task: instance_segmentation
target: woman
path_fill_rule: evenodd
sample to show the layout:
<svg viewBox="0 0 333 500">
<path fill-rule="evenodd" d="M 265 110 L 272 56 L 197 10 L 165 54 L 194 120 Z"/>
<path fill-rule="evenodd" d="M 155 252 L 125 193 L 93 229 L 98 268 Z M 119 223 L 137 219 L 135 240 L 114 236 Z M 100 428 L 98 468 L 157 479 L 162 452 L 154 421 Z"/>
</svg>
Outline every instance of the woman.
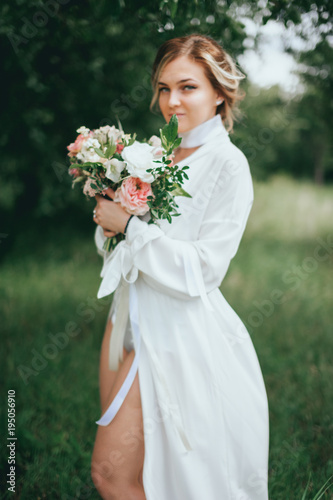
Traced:
<svg viewBox="0 0 333 500">
<path fill-rule="evenodd" d="M 177 197 L 180 215 L 170 223 L 161 220 L 160 226 L 150 225 L 139 217 L 130 217 L 118 204 L 98 196 L 94 219 L 97 224 L 96 242 L 100 252 L 105 238 L 119 232 L 126 233 L 126 240 L 110 255 L 105 255 L 101 297 L 117 289 L 102 345 L 100 369 L 101 414 L 92 461 L 92 477 L 103 499 L 192 500 L 267 500 L 268 420 L 267 397 L 257 357 L 247 331 L 218 288 L 239 245 L 253 201 L 252 182 L 246 157 L 231 142 L 224 124 L 231 130 L 233 122 L 232 109 L 239 98 L 238 85 L 242 77 L 231 59 L 214 40 L 201 35 L 191 35 L 167 41 L 158 51 L 153 69 L 154 105 L 156 101 L 167 123 L 176 112 L 182 142 L 175 155 L 175 163 L 189 166 L 189 178 L 183 186 L 193 198 Z M 124 357 L 118 371 L 108 369 L 108 352 L 113 323 L 122 323 L 129 315 L 123 347 Z"/>
</svg>

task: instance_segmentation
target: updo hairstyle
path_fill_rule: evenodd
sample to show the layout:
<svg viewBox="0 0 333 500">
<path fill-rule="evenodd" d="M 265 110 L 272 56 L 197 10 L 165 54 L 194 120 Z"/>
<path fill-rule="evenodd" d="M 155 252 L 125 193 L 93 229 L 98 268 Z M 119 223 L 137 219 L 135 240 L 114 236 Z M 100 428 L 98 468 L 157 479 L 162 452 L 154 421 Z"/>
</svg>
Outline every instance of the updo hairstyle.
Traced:
<svg viewBox="0 0 333 500">
<path fill-rule="evenodd" d="M 238 101 L 242 100 L 245 94 L 239 90 L 239 82 L 245 77 L 237 68 L 235 63 L 229 54 L 226 53 L 218 43 L 211 38 L 207 36 L 199 34 L 192 34 L 187 36 L 171 39 L 162 44 L 158 51 L 153 65 L 152 76 L 152 86 L 154 92 L 150 107 L 152 110 L 158 102 L 158 83 L 161 74 L 167 64 L 179 57 L 186 56 L 192 59 L 203 66 L 206 76 L 214 88 L 223 96 L 224 100 L 222 104 L 217 107 L 217 114 L 221 115 L 222 120 L 228 131 L 232 132 L 235 117 L 236 105 Z"/>
</svg>

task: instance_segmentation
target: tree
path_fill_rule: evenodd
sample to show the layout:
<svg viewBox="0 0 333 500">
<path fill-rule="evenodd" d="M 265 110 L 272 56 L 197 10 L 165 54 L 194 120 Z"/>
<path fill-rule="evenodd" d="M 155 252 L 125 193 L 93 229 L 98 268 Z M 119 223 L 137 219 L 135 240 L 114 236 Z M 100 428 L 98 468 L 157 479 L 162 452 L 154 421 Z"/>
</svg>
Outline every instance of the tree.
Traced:
<svg viewBox="0 0 333 500">
<path fill-rule="evenodd" d="M 66 145 L 74 139 L 76 129 L 82 124 L 94 128 L 107 123 L 116 124 L 118 118 L 128 132 L 137 132 L 140 139 L 148 136 L 162 124 L 161 117 L 150 115 L 149 104 L 151 98 L 150 71 L 157 47 L 168 38 L 193 31 L 209 33 L 217 39 L 223 38 L 224 45 L 236 55 L 241 52 L 244 36 L 242 25 L 229 16 L 214 11 L 215 1 L 142 1 L 132 0 L 108 2 L 53 0 L 46 1 L 30 0 L 26 2 L 4 0 L 1 5 L 0 48 L 6 56 L 3 68 L 3 93 L 6 97 L 2 117 L 5 126 L 0 130 L 0 142 L 3 148 L 2 158 L 0 208 L 6 212 L 9 220 L 19 220 L 22 227 L 30 220 L 46 216 L 68 214 L 73 207 L 83 206 L 78 192 L 71 192 L 66 160 Z"/>
<path fill-rule="evenodd" d="M 301 64 L 302 78 L 307 89 L 298 104 L 298 109 L 299 115 L 303 117 L 304 126 L 300 127 L 300 136 L 302 145 L 306 155 L 311 160 L 311 173 L 316 183 L 321 184 L 325 181 L 325 173 L 327 178 L 332 177 L 333 169 L 332 153 L 333 135 L 333 78 L 331 69 L 333 62 L 333 50 L 327 40 L 322 40 L 313 50 L 301 53 L 298 58 Z"/>
<path fill-rule="evenodd" d="M 0 143 L 2 147 L 0 206 L 8 221 L 8 226 L 30 227 L 32 222 L 55 216 L 65 218 L 72 214 L 76 221 L 85 218 L 90 207 L 82 204 L 81 193 L 71 190 L 66 161 L 66 145 L 74 139 L 76 128 L 83 124 L 92 128 L 108 123 L 116 124 L 118 118 L 129 132 L 136 131 L 141 139 L 157 131 L 163 120 L 159 116 L 150 114 L 150 70 L 157 47 L 169 38 L 194 32 L 209 34 L 218 41 L 235 57 L 244 51 L 245 30 L 240 18 L 244 12 L 264 22 L 277 18 L 285 22 L 299 23 L 303 12 L 307 12 L 315 5 L 322 23 L 328 23 L 327 15 L 331 16 L 331 4 L 322 0 L 315 2 L 306 1 L 298 2 L 296 7 L 288 1 L 256 2 L 205 0 L 122 0 L 107 1 L 79 0 L 3 0 L 0 7 L 0 49 L 5 56 L 2 68 L 2 90 L 4 98 L 2 105 L 2 127 L 0 131 Z M 267 150 L 274 157 L 273 146 Z"/>
</svg>

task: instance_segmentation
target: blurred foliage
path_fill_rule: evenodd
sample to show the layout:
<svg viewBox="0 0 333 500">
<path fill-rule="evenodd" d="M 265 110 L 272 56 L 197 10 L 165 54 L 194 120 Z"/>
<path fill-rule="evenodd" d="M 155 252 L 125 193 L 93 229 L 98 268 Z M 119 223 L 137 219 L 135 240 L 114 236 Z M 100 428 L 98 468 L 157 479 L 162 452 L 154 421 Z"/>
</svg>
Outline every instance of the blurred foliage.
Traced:
<svg viewBox="0 0 333 500">
<path fill-rule="evenodd" d="M 20 218 L 23 226 L 25 216 L 34 217 L 58 215 L 82 204 L 81 194 L 70 190 L 70 180 L 67 175 L 66 147 L 75 137 L 75 130 L 82 125 L 94 128 L 107 124 L 116 124 L 118 118 L 127 132 L 137 132 L 140 139 L 153 134 L 163 122 L 160 117 L 152 116 L 149 110 L 151 96 L 150 81 L 151 66 L 158 46 L 168 38 L 196 31 L 210 34 L 219 41 L 223 33 L 223 44 L 235 55 L 240 53 L 245 35 L 240 24 L 227 15 L 214 11 L 215 1 L 200 2 L 192 1 L 179 2 L 131 1 L 122 2 L 59 0 L 46 1 L 30 0 L 25 2 L 4 0 L 1 5 L 0 46 L 5 57 L 3 67 L 3 101 L 2 120 L 7 125 L 0 130 L 0 143 L 2 147 L 1 190 L 0 206 L 9 215 Z"/>
<path fill-rule="evenodd" d="M 321 13 L 322 23 L 327 23 L 330 18 L 331 4 L 322 0 L 315 2 L 300 1 L 296 6 L 288 1 L 256 2 L 209 0 L 119 0 L 94 2 L 90 0 L 3 0 L 0 6 L 0 48 L 3 55 L 2 74 L 2 121 L 4 125 L 0 130 L 0 144 L 2 149 L 0 207 L 6 219 L 0 233 L 10 235 L 6 242 L 7 250 L 15 233 L 38 223 L 41 229 L 45 225 L 68 221 L 68 224 L 85 225 L 93 203 L 85 203 L 79 190 L 70 190 L 71 181 L 67 173 L 66 146 L 75 139 L 75 130 L 83 124 L 92 129 L 107 124 L 116 124 L 120 120 L 126 132 L 137 132 L 140 140 L 156 132 L 163 123 L 161 116 L 150 114 L 149 107 L 151 97 L 150 80 L 151 67 L 158 46 L 167 39 L 195 32 L 208 34 L 217 40 L 235 58 L 245 50 L 245 34 L 242 16 L 252 17 L 264 23 L 271 19 L 279 19 L 286 24 L 300 22 L 301 17 L 294 14 L 295 8 L 299 14 L 315 9 Z M 323 78 L 320 90 L 316 80 L 309 84 L 310 100 L 315 94 L 320 110 L 316 115 L 316 123 L 311 118 L 311 109 L 302 100 L 302 113 L 294 106 L 274 88 L 255 95 L 258 90 L 248 87 L 248 98 L 243 105 L 247 117 L 236 129 L 235 140 L 248 156 L 255 175 L 263 177 L 282 168 L 296 175 L 313 175 L 312 161 L 319 161 L 323 173 L 328 160 L 328 135 L 322 135 L 321 160 L 311 160 L 312 156 L 303 148 L 302 140 L 312 152 L 313 128 L 317 131 L 318 138 L 327 127 L 331 116 L 325 106 L 327 91 Z M 315 51 L 313 57 L 326 56 L 325 52 Z M 309 60 L 308 65 L 316 64 L 316 60 Z"/>
<path fill-rule="evenodd" d="M 300 126 L 300 137 L 302 146 L 302 155 L 306 163 L 310 161 L 313 165 L 314 180 L 320 184 L 329 179 L 333 180 L 333 153 L 332 149 L 333 141 L 333 76 L 332 72 L 333 62 L 333 49 L 325 39 L 317 44 L 313 50 L 301 53 L 299 57 L 299 61 L 302 69 L 302 78 L 306 86 L 307 90 L 300 100 L 297 106 L 297 111 L 304 121 L 304 126 Z"/>
<path fill-rule="evenodd" d="M 294 2 L 291 0 L 270 0 L 268 1 L 259 2 L 259 3 L 263 17 L 263 22 L 266 22 L 271 19 L 283 22 L 287 28 L 290 24 L 299 25 L 302 23 L 302 15 L 310 13 L 316 24 L 321 30 L 324 39 L 330 33 L 333 16 L 333 4 L 331 0 L 301 0 Z M 299 33 L 306 39 L 306 31 L 303 30 Z"/>
<path fill-rule="evenodd" d="M 249 162 L 253 176 L 258 179 L 265 179 L 278 172 L 285 172 L 294 173 L 299 164 L 297 156 L 293 157 L 288 155 L 294 152 L 298 129 L 298 121 L 292 113 L 290 101 L 283 95 L 279 86 L 274 86 L 268 89 L 262 89 L 252 84 L 246 84 L 246 97 L 242 105 L 243 117 L 240 124 L 235 127 L 235 132 L 232 140 L 245 154 Z"/>
<path fill-rule="evenodd" d="M 308 85 L 308 89 L 306 93 L 296 96 L 291 99 L 277 85 L 267 89 L 263 89 L 253 85 L 246 85 L 247 95 L 242 105 L 243 117 L 240 123 L 236 126 L 232 140 L 244 153 L 248 159 L 253 176 L 257 179 L 266 179 L 272 175 L 281 172 L 289 174 L 297 178 L 306 178 L 314 180 L 318 184 L 333 181 L 333 171 L 332 148 L 333 141 L 332 102 L 327 91 L 321 87 L 314 78 Z M 323 85 L 328 84 L 328 78 L 322 81 Z"/>
</svg>

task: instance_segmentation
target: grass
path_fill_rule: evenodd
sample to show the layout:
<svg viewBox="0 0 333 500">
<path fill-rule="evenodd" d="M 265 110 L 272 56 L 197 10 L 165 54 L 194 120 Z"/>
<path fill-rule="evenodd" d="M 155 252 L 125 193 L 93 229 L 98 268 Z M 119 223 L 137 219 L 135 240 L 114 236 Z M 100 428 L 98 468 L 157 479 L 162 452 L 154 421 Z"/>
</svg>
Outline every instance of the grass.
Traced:
<svg viewBox="0 0 333 500">
<path fill-rule="evenodd" d="M 320 489 L 333 473 L 333 404 L 331 390 L 333 377 L 332 352 L 332 305 L 333 293 L 329 276 L 332 272 L 333 248 L 329 244 L 332 238 L 333 187 L 322 188 L 277 177 L 267 183 L 255 183 L 255 202 L 241 246 L 221 287 L 223 293 L 248 327 L 262 367 L 270 406 L 270 459 L 269 480 L 270 500 L 313 500 Z M 2 360 L 0 369 L 3 381 L 1 425 L 3 444 L 7 438 L 6 407 L 7 390 L 16 390 L 16 493 L 6 495 L 6 478 L 2 473 L 1 492 L 4 498 L 23 499 L 99 499 L 90 478 L 90 458 L 96 430 L 94 422 L 99 416 L 98 381 L 98 362 L 100 345 L 109 301 L 96 301 L 101 261 L 95 252 L 90 230 L 85 237 L 73 235 L 70 239 L 58 229 L 53 230 L 54 238 L 45 233 L 37 248 L 17 246 L 1 267 L 0 295 L 1 299 Z M 2 446 L 1 465 L 6 465 L 9 450 Z M 320 498 L 333 498 L 330 487 Z"/>
</svg>

